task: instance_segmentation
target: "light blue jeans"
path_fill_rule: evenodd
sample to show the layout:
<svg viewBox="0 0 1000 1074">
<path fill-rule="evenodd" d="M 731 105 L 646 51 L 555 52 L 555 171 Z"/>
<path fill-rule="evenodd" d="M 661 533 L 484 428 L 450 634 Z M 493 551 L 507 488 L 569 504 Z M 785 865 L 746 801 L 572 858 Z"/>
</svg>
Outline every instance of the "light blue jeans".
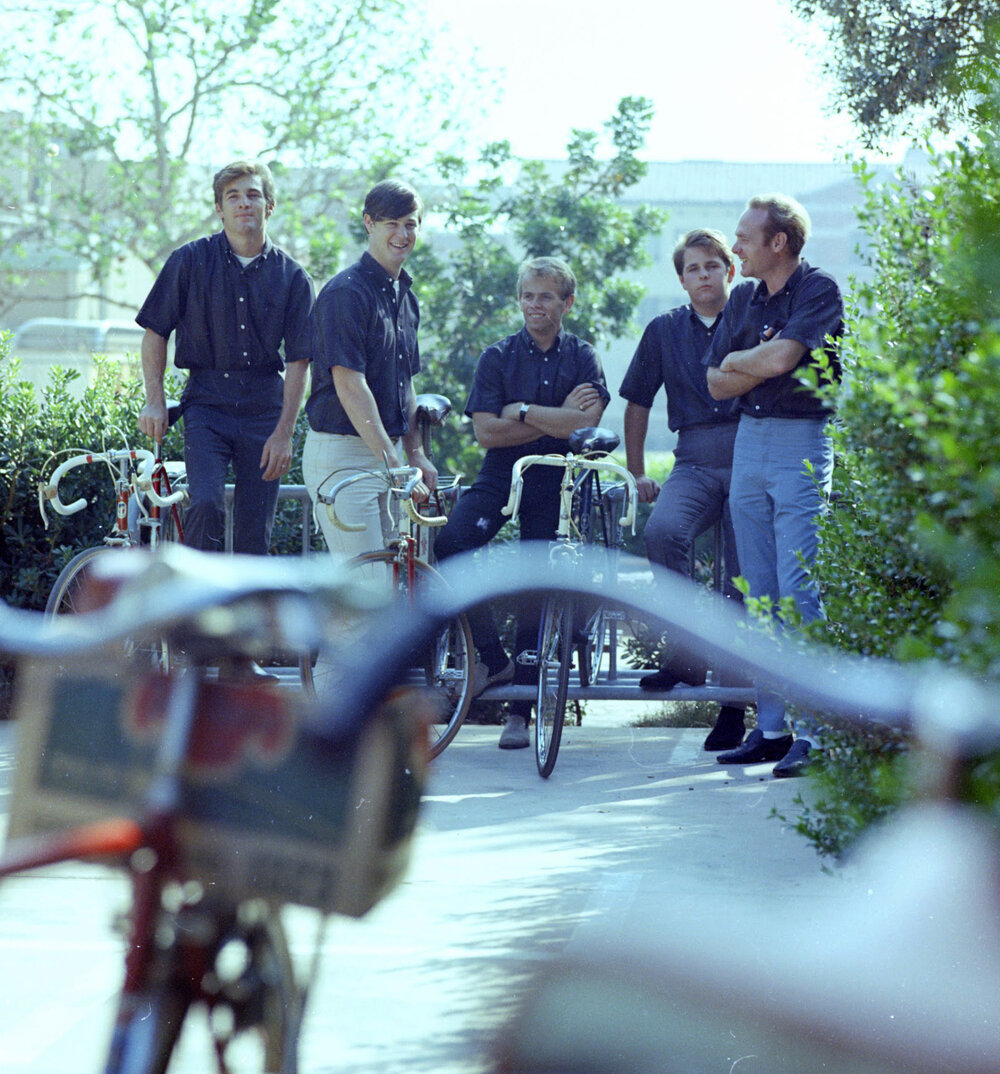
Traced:
<svg viewBox="0 0 1000 1074">
<path fill-rule="evenodd" d="M 741 572 L 748 582 L 751 597 L 770 597 L 774 603 L 791 596 L 806 623 L 824 615 L 818 590 L 806 572 L 816 558 L 818 538 L 817 521 L 832 481 L 833 449 L 824 420 L 811 419 L 755 418 L 742 416 L 737 432 L 730 490 L 730 504 Z M 758 689 L 758 727 L 766 733 L 785 730 L 785 704 L 779 696 Z"/>
</svg>

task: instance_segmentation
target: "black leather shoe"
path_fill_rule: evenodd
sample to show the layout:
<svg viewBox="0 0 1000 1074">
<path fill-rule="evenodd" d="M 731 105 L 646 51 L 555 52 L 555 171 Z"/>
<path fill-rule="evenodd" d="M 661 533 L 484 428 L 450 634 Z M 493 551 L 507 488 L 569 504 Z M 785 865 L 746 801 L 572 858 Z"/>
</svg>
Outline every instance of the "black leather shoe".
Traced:
<svg viewBox="0 0 1000 1074">
<path fill-rule="evenodd" d="M 780 778 L 792 778 L 802 776 L 814 759 L 809 741 L 799 739 L 794 742 L 772 771 L 773 776 Z"/>
<path fill-rule="evenodd" d="M 742 743 L 745 732 L 744 709 L 733 706 L 722 706 L 720 710 L 715 724 L 705 740 L 703 749 L 710 752 L 734 749 Z"/>
<path fill-rule="evenodd" d="M 683 681 L 664 667 L 655 672 L 644 676 L 639 679 L 639 688 L 647 691 L 668 691 Z"/>
<path fill-rule="evenodd" d="M 751 764 L 781 760 L 792 746 L 793 738 L 791 734 L 772 739 L 765 738 L 762 730 L 754 729 L 741 746 L 733 750 L 718 755 L 717 761 L 722 764 Z"/>
</svg>

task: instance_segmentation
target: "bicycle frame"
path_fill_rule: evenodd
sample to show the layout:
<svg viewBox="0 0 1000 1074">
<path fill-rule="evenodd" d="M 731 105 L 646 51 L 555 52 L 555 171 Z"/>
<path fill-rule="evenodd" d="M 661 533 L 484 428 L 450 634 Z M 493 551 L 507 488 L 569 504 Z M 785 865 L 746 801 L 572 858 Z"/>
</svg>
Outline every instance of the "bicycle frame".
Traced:
<svg viewBox="0 0 1000 1074">
<path fill-rule="evenodd" d="M 371 572 L 387 566 L 390 573 L 391 593 L 396 595 L 405 588 L 406 605 L 412 609 L 421 589 L 441 582 L 437 571 L 419 555 L 420 534 L 446 524 L 445 514 L 423 515 L 414 503 L 413 494 L 422 477 L 421 471 L 413 466 L 381 471 L 359 471 L 342 478 L 327 492 L 322 491 L 324 483 L 337 475 L 333 473 L 322 483 L 317 495 L 317 506 L 324 504 L 334 525 L 346 530 L 361 531 L 365 526 L 345 520 L 338 515 L 335 504 L 338 495 L 353 484 L 375 480 L 383 483 L 386 491 L 396 502 L 397 536 L 382 549 L 363 553 L 350 561 L 350 566 Z M 426 684 L 440 700 L 440 719 L 434 722 L 441 730 L 430 744 L 430 755 L 435 757 L 445 749 L 459 731 L 472 703 L 475 672 L 475 648 L 470 625 L 464 615 L 446 625 L 427 650 L 421 650 L 420 672 Z M 307 688 L 317 688 L 312 653 L 299 661 L 303 682 Z"/>
</svg>

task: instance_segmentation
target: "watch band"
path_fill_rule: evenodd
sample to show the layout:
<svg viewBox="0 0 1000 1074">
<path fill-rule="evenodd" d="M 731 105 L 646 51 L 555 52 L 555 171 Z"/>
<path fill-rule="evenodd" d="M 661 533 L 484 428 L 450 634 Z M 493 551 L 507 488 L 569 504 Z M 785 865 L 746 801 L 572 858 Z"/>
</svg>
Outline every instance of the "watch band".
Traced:
<svg viewBox="0 0 1000 1074">
<path fill-rule="evenodd" d="M 529 408 L 529 404 L 525 402 L 521 405 L 519 413 L 519 421 L 523 423 L 526 419 L 526 416 Z"/>
</svg>

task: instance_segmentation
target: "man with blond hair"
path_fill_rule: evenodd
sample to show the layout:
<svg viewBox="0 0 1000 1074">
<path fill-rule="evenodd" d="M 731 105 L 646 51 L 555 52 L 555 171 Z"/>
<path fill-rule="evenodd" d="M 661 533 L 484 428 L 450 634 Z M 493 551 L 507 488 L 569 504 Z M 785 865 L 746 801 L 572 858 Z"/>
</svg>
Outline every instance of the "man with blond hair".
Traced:
<svg viewBox="0 0 1000 1074">
<path fill-rule="evenodd" d="M 566 453 L 569 437 L 576 429 L 597 426 L 609 399 L 602 368 L 593 347 L 562 328 L 563 319 L 575 303 L 576 279 L 567 262 L 555 257 L 537 257 L 522 263 L 516 286 L 524 327 L 487 348 L 480 357 L 465 412 L 472 419 L 475 435 L 487 454 L 472 487 L 461 496 L 446 526 L 434 538 L 438 560 L 488 544 L 507 520 L 501 512 L 508 500 L 513 464 L 525 454 Z M 553 467 L 531 467 L 525 475 L 519 518 L 521 540 L 552 541 L 558 524 L 560 472 Z M 532 671 L 515 665 L 504 649 L 489 607 L 474 609 L 469 616 L 480 660 L 478 689 L 497 683 L 530 681 Z M 529 746 L 530 702 L 514 702 L 499 741 L 500 749 L 517 749 Z M 523 611 L 518 617 L 515 653 L 537 647 L 537 610 Z"/>
<path fill-rule="evenodd" d="M 834 277 L 802 260 L 801 252 L 811 227 L 807 212 L 795 199 L 778 194 L 752 198 L 738 223 L 733 251 L 740 261 L 742 276 L 758 280 L 735 287 L 705 359 L 709 391 L 715 400 L 738 399 L 740 418 L 735 444 L 730 499 L 741 570 L 753 598 L 769 598 L 776 610 L 784 598 L 792 597 L 805 622 L 823 616 L 819 593 L 808 571 L 818 552 L 817 520 L 832 479 L 833 451 L 827 427 L 834 411 L 828 398 L 800 381 L 800 373 L 811 365 L 813 352 L 825 348 L 830 376 L 840 378 L 835 343 L 843 331 L 843 301 Z M 758 689 L 758 725 L 742 746 L 717 757 L 725 765 L 776 761 L 774 776 L 798 776 L 808 763 L 813 741 L 806 735 L 794 740 L 786 725 L 783 699 Z"/>
</svg>

